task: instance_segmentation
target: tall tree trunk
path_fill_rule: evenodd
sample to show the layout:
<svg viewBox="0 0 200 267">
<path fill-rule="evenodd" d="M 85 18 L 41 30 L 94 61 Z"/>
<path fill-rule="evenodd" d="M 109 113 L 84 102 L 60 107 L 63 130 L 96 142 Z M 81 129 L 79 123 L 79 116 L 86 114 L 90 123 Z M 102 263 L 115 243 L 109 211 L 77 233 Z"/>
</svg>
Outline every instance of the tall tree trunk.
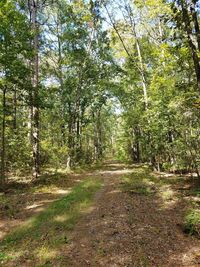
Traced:
<svg viewBox="0 0 200 267">
<path fill-rule="evenodd" d="M 195 33 L 197 41 L 198 47 L 199 53 L 200 51 L 200 30 L 198 18 L 197 11 L 196 12 L 197 6 L 196 7 L 198 0 L 191 0 L 190 6 L 190 10 L 192 15 L 192 20 L 194 25 Z"/>
<path fill-rule="evenodd" d="M 148 101 L 147 88 L 147 84 L 145 76 L 145 71 L 144 64 L 141 51 L 139 40 L 137 36 L 135 27 L 135 23 L 132 16 L 133 13 L 130 5 L 125 4 L 125 8 L 131 24 L 132 32 L 136 42 L 136 47 L 139 63 L 139 67 L 133 59 L 133 57 L 126 46 L 124 41 L 123 38 L 118 30 L 118 29 L 105 3 L 104 5 L 105 9 L 107 13 L 111 23 L 115 31 L 121 42 L 123 47 L 129 58 L 136 66 L 140 73 L 143 90 L 144 101 L 145 105 L 145 109 L 148 110 Z"/>
<path fill-rule="evenodd" d="M 5 181 L 5 131 L 6 125 L 5 121 L 6 113 L 6 88 L 3 88 L 3 92 L 2 105 L 2 123 L 1 140 L 1 170 L 0 185 L 4 185 Z"/>
<path fill-rule="evenodd" d="M 97 114 L 97 126 L 98 142 L 98 159 L 102 159 L 103 155 L 102 142 L 102 131 L 101 116 L 101 109 L 102 108 L 98 109 Z"/>
<path fill-rule="evenodd" d="M 181 0 L 180 3 L 182 11 L 182 19 L 184 26 L 184 28 L 187 34 L 188 41 L 191 51 L 194 64 L 195 71 L 197 83 L 197 87 L 199 92 L 200 92 L 200 64 L 198 52 L 199 51 L 198 48 L 200 49 L 200 39 L 199 26 L 198 21 L 196 17 L 196 13 L 195 10 L 192 9 L 192 15 L 194 22 L 194 26 L 196 33 L 197 42 L 198 46 L 196 47 L 195 43 L 193 41 L 193 30 L 191 26 L 191 21 L 187 3 L 186 4 L 185 0 Z M 193 8 L 195 8 L 194 6 L 193 4 Z"/>
<path fill-rule="evenodd" d="M 70 169 L 72 165 L 73 167 L 74 161 L 74 116 L 71 105 L 72 104 L 68 103 L 68 141 L 67 139 L 68 148 L 69 152 L 68 150 L 67 163 L 67 168 Z"/>
<path fill-rule="evenodd" d="M 16 134 L 17 124 L 17 93 L 16 86 L 14 87 L 13 100 L 13 129 Z"/>
<path fill-rule="evenodd" d="M 60 113 L 62 118 L 61 123 L 61 127 L 62 145 L 66 145 L 66 128 L 65 107 L 65 99 L 63 95 L 64 91 L 63 71 L 62 66 L 63 66 L 62 43 L 61 37 L 62 31 L 62 25 L 60 19 L 59 9 L 58 9 L 56 25 L 56 31 L 58 47 L 58 77 L 60 88 L 60 92 L 61 104 Z"/>
<path fill-rule="evenodd" d="M 38 2 L 37 0 L 31 0 L 31 25 L 33 33 L 34 33 L 33 44 L 34 57 L 32 67 L 32 72 L 33 70 L 32 77 L 32 108 L 32 140 L 33 162 L 33 177 L 36 178 L 38 177 L 40 170 L 40 154 L 39 133 L 39 105 L 38 101 L 39 95 L 39 64 L 38 49 L 39 45 L 38 28 L 37 16 Z"/>
<path fill-rule="evenodd" d="M 141 77 L 142 85 L 143 89 L 144 101 L 145 105 L 145 109 L 148 110 L 148 101 L 147 88 L 147 84 L 145 76 L 145 71 L 143 59 L 140 44 L 139 39 L 136 32 L 136 28 L 135 21 L 133 17 L 133 14 L 132 9 L 130 5 L 125 5 L 125 8 L 129 17 L 130 22 L 133 36 L 135 40 L 136 47 L 139 63 L 139 69 Z"/>
<path fill-rule="evenodd" d="M 143 91 L 144 98 L 145 108 L 147 111 L 148 107 L 148 103 L 147 88 L 145 74 L 143 59 L 142 57 L 140 45 L 139 41 L 136 35 L 136 32 L 135 35 L 136 45 L 138 57 L 140 65 L 140 71 L 142 83 Z"/>
</svg>

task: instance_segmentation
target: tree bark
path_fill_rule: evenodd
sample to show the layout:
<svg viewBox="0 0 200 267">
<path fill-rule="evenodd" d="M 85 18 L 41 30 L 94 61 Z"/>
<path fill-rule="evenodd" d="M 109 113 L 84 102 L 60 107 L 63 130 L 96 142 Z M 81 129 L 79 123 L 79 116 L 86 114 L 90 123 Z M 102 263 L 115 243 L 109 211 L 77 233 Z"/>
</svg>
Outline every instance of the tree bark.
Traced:
<svg viewBox="0 0 200 267">
<path fill-rule="evenodd" d="M 196 0 L 191 0 L 190 6 L 190 10 L 192 15 L 193 24 L 194 24 L 195 33 L 197 41 L 198 47 L 199 53 L 200 51 L 200 29 L 199 24 L 198 17 L 196 9 L 197 8 L 196 5 L 198 1 Z"/>
<path fill-rule="evenodd" d="M 198 54 L 198 50 L 196 46 L 193 41 L 193 30 L 191 26 L 190 17 L 189 10 L 188 12 L 188 7 L 185 1 L 183 0 L 181 0 L 180 3 L 182 11 L 182 19 L 184 26 L 185 32 L 186 30 L 189 46 L 191 50 L 193 60 L 195 71 L 197 83 L 197 87 L 199 92 L 200 92 L 200 63 Z M 199 49 L 200 49 L 200 41 L 199 26 L 197 18 L 196 17 L 195 10 L 196 9 L 192 10 L 192 17 L 194 21 L 194 26 L 196 33 L 197 41 Z M 194 9 L 194 4 L 193 7 Z"/>
<path fill-rule="evenodd" d="M 16 87 L 14 87 L 13 100 L 13 128 L 14 132 L 16 132 L 17 126 L 17 92 Z"/>
<path fill-rule="evenodd" d="M 139 40 L 137 36 L 136 29 L 135 21 L 134 20 L 132 16 L 133 13 L 130 5 L 125 5 L 125 8 L 129 17 L 130 22 L 133 36 L 135 39 L 136 48 L 139 62 L 139 69 L 141 77 L 142 85 L 143 89 L 144 101 L 145 105 L 145 109 L 148 110 L 148 101 L 147 88 L 147 84 L 145 75 L 145 71 L 143 59 L 141 49 Z"/>
<path fill-rule="evenodd" d="M 5 121 L 6 113 L 6 88 L 3 88 L 3 92 L 2 105 L 2 125 L 1 142 L 1 177 L 0 184 L 3 186 L 5 182 L 5 131 L 6 125 Z"/>
<path fill-rule="evenodd" d="M 33 42 L 32 47 L 33 47 L 34 55 L 32 67 L 32 104 L 31 102 L 32 108 L 32 141 L 33 163 L 33 177 L 36 178 L 38 177 L 40 170 L 40 153 L 39 132 L 39 105 L 38 101 L 39 95 L 39 62 L 38 49 L 39 45 L 38 26 L 37 18 L 38 4 L 37 0 L 31 0 L 30 13 L 31 23 L 31 27 L 34 34 Z"/>
</svg>

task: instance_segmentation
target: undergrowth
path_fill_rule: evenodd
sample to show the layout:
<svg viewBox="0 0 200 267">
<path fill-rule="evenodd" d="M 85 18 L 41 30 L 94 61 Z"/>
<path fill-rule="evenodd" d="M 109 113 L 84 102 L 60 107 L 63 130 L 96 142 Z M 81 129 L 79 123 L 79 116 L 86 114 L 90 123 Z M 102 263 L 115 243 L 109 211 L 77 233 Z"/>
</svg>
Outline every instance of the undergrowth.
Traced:
<svg viewBox="0 0 200 267">
<path fill-rule="evenodd" d="M 184 225 L 184 229 L 186 233 L 188 233 L 192 235 L 198 235 L 200 238 L 200 210 L 193 208 L 188 211 L 185 217 Z"/>
</svg>

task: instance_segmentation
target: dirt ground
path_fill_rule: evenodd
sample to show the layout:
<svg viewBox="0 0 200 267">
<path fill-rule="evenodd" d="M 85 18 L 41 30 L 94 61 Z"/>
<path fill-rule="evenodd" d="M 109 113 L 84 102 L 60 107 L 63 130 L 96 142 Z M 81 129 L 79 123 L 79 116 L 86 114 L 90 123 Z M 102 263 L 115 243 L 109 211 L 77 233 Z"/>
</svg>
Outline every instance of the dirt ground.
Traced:
<svg viewBox="0 0 200 267">
<path fill-rule="evenodd" d="M 17 227 L 21 225 L 33 216 L 34 216 L 45 210 L 49 205 L 49 204 L 62 197 L 68 194 L 73 186 L 79 182 L 84 179 L 84 175 L 79 174 L 53 173 L 49 172 L 36 181 L 31 182 L 31 179 L 20 178 L 22 179 L 16 178 L 18 179 L 13 178 L 9 179 L 7 188 L 5 193 L 0 193 L 0 241 L 13 230 Z"/>
<path fill-rule="evenodd" d="M 179 184 L 175 184 L 171 189 L 174 195 L 166 201 L 160 196 L 160 188 L 154 187 L 152 194 L 142 194 L 135 192 L 127 192 L 122 189 L 122 176 L 136 173 L 138 166 L 131 166 L 109 162 L 101 169 L 87 174 L 87 176 L 100 177 L 104 183 L 103 187 L 96 193 L 93 204 L 88 210 L 83 213 L 81 218 L 73 230 L 69 233 L 70 237 L 70 242 L 61 248 L 59 252 L 60 257 L 54 259 L 43 266 L 96 267 L 118 267 L 122 266 L 127 267 L 177 267 L 181 266 L 190 267 L 200 266 L 200 240 L 196 237 L 184 233 L 182 226 L 185 213 L 188 207 L 188 200 L 183 191 L 187 191 L 187 183 L 181 183 L 181 189 Z M 10 215 L 6 213 L 6 207 L 4 202 L 4 213 L 0 211 L 1 219 L 0 224 L 1 236 L 2 238 L 14 228 L 34 213 L 43 210 L 48 204 L 67 192 L 74 183 L 79 181 L 80 177 L 75 175 L 74 180 L 67 185 L 59 182 L 59 187 L 54 188 L 54 194 L 46 193 L 38 193 L 33 196 L 31 193 L 24 193 L 21 198 L 15 199 L 20 195 L 10 196 L 10 200 L 8 210 L 15 209 Z M 62 263 L 58 260 L 62 257 Z M 15 207 L 12 207 L 12 202 Z"/>
<path fill-rule="evenodd" d="M 72 241 L 71 245 L 63 252 L 66 258 L 69 266 L 79 267 L 86 266 L 92 266 L 117 267 L 121 266 L 132 267 L 148 266 L 155 267 L 175 267 L 184 266 L 189 267 L 200 266 L 200 240 L 194 237 L 184 234 L 182 227 L 183 218 L 187 204 L 185 200 L 181 198 L 176 201 L 173 199 L 165 205 L 157 193 L 149 196 L 138 194 L 129 194 L 120 190 L 121 181 L 120 176 L 134 171 L 134 169 L 129 169 L 122 165 L 114 164 L 107 165 L 107 171 L 98 172 L 103 176 L 104 182 L 104 187 L 96 196 L 94 206 L 90 211 L 77 225 L 71 237 Z"/>
</svg>

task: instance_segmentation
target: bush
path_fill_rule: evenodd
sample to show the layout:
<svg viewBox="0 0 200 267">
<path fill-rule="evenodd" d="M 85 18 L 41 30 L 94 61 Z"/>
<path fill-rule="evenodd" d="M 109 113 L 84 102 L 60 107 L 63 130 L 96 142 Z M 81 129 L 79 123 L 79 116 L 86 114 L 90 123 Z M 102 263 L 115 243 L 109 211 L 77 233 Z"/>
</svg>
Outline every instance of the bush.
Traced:
<svg viewBox="0 0 200 267">
<path fill-rule="evenodd" d="M 184 224 L 184 228 L 185 232 L 190 233 L 188 234 L 194 235 L 194 234 L 199 236 L 200 238 L 200 210 L 195 209 L 191 209 L 191 211 L 190 209 L 186 215 Z"/>
</svg>

